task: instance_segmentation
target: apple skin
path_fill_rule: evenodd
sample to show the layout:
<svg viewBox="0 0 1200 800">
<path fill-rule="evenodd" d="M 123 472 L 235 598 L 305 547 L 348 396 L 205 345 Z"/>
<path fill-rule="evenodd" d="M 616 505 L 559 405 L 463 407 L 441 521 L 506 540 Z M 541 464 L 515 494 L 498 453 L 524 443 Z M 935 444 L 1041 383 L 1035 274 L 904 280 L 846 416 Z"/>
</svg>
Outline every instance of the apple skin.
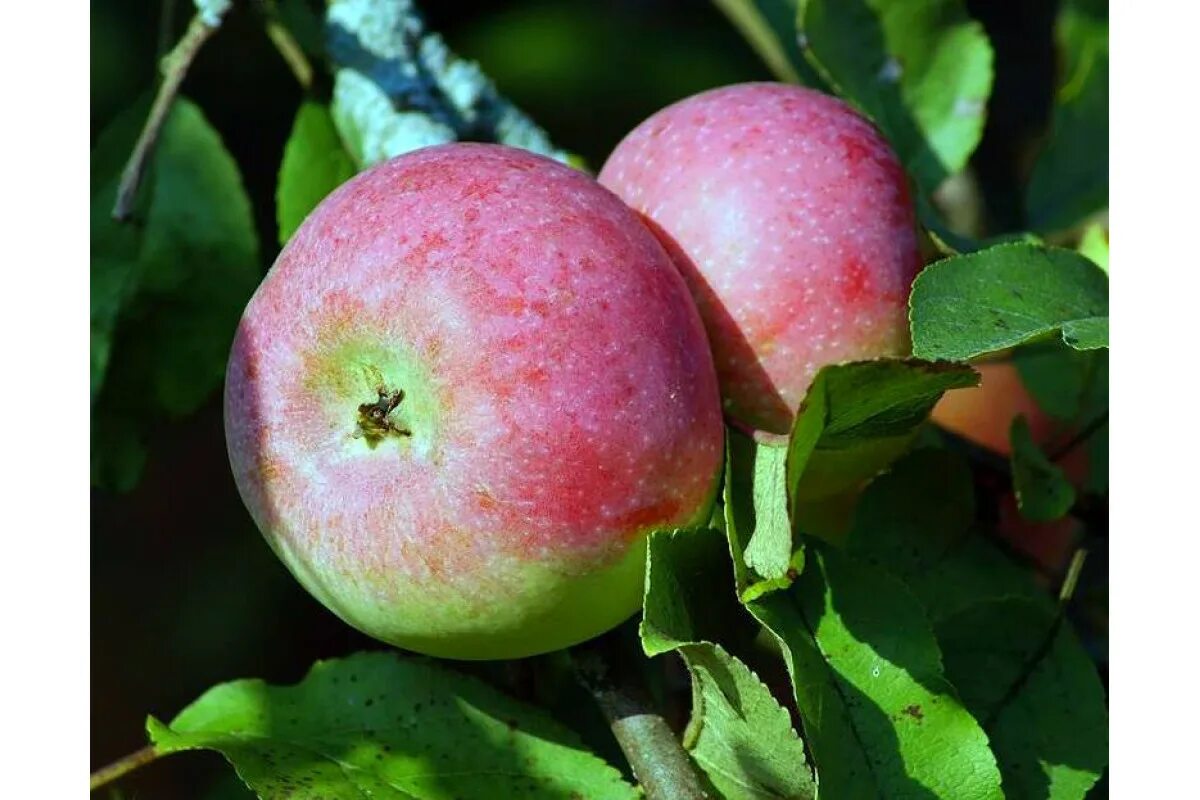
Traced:
<svg viewBox="0 0 1200 800">
<path fill-rule="evenodd" d="M 723 431 L 716 375 L 700 318 L 679 274 L 656 239 L 617 198 L 583 173 L 527 152 L 497 145 L 454 144 L 417 150 L 362 173 L 329 196 L 292 237 L 247 307 L 233 342 L 225 394 L 226 437 L 233 472 L 244 502 L 267 541 L 304 586 L 343 620 L 377 639 L 426 654 L 462 659 L 513 658 L 558 649 L 598 635 L 629 617 L 640 606 L 647 533 L 708 519 L 722 463 Z"/>
<path fill-rule="evenodd" d="M 910 354 L 906 299 L 921 262 L 914 209 L 905 173 L 887 143 L 869 122 L 841 101 L 811 89 L 781 84 L 750 83 L 716 89 L 687 98 L 652 115 L 617 145 L 598 178 L 643 216 L 667 247 L 695 297 L 713 349 L 726 414 L 747 429 L 778 435 L 787 434 L 814 375 L 825 364 Z"/>
</svg>

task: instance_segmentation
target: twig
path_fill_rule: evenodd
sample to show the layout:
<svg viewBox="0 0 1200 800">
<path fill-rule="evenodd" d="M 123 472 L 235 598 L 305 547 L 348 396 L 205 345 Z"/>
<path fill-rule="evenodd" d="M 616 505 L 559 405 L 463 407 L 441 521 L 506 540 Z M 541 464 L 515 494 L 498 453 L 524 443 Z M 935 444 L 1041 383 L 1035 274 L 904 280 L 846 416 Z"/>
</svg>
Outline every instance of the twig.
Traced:
<svg viewBox="0 0 1200 800">
<path fill-rule="evenodd" d="M 634 687 L 614 681 L 607 660 L 597 647 L 589 646 L 586 650 L 577 648 L 571 652 L 580 683 L 592 694 L 613 732 L 648 800 L 706 800 L 710 797 L 703 787 L 690 759 L 666 721 L 643 701 Z"/>
<path fill-rule="evenodd" d="M 1052 452 L 1049 456 L 1050 460 L 1057 462 L 1077 447 L 1085 442 L 1101 428 L 1108 423 L 1108 414 L 1106 410 L 1081 429 L 1071 438 Z"/>
<path fill-rule="evenodd" d="M 1073 596 L 1088 553 L 1087 548 L 1079 548 L 1074 552 L 1065 577 L 1060 588 L 1059 597 L 1060 615 Z"/>
<path fill-rule="evenodd" d="M 90 791 L 94 791 L 136 769 L 154 761 L 159 755 L 152 745 L 147 746 L 127 755 L 93 773 L 90 780 Z"/>
<path fill-rule="evenodd" d="M 307 91 L 312 87 L 314 71 L 312 66 L 299 43 L 279 17 L 276 3 L 272 0 L 259 0 L 257 5 L 263 17 L 265 31 L 290 69 L 303 90 Z"/>
<path fill-rule="evenodd" d="M 145 125 L 122 174 L 112 213 L 113 218 L 122 222 L 130 219 L 135 198 L 148 161 L 184 78 L 200 48 L 220 27 L 221 15 L 206 15 L 198 13 L 192 20 L 183 36 L 162 62 L 163 80 L 152 106 Z"/>
</svg>

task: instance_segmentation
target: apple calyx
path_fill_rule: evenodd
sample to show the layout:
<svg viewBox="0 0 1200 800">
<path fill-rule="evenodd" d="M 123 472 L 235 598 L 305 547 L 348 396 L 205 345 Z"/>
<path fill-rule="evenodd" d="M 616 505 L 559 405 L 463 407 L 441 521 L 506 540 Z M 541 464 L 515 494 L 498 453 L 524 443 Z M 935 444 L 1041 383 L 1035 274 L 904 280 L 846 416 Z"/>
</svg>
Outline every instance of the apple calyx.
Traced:
<svg viewBox="0 0 1200 800">
<path fill-rule="evenodd" d="M 355 438 L 364 438 L 369 446 L 373 448 L 388 435 L 407 437 L 413 436 L 411 430 L 396 424 L 391 415 L 399 407 L 405 396 L 403 390 L 390 391 L 381 385 L 376 389 L 378 397 L 375 401 L 358 405 L 358 418 Z"/>
</svg>

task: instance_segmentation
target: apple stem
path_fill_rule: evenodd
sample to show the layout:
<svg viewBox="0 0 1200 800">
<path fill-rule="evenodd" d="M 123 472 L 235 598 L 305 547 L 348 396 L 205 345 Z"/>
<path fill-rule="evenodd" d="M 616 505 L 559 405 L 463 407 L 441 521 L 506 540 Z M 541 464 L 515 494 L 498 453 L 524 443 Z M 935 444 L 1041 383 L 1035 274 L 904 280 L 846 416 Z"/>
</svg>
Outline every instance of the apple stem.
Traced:
<svg viewBox="0 0 1200 800">
<path fill-rule="evenodd" d="M 366 438 L 368 444 L 372 447 L 376 446 L 382 438 L 391 434 L 407 437 L 412 435 L 411 430 L 397 426 L 390 416 L 403 400 L 405 395 L 402 389 L 391 392 L 381 386 L 377 389 L 378 397 L 376 401 L 359 405 L 358 410 L 358 429 L 355 435 Z"/>
<path fill-rule="evenodd" d="M 161 62 L 163 79 L 144 126 L 121 176 L 111 217 L 122 222 L 131 219 L 134 202 L 147 164 L 188 70 L 202 46 L 218 29 L 228 5 L 217 4 L 214 11 L 198 11 L 191 21 L 187 30 L 172 50 Z"/>
<path fill-rule="evenodd" d="M 707 800 L 710 796 L 704 789 L 688 755 L 665 719 L 640 698 L 644 694 L 632 685 L 614 682 L 608 661 L 594 647 L 583 651 L 577 648 L 571 654 L 578 680 L 594 697 L 643 790 L 646 800 Z"/>
<path fill-rule="evenodd" d="M 157 759 L 159 754 L 152 745 L 148 745 L 121 758 L 91 774 L 90 783 L 90 791 L 94 791 L 99 788 L 120 778 L 128 773 Z"/>
</svg>

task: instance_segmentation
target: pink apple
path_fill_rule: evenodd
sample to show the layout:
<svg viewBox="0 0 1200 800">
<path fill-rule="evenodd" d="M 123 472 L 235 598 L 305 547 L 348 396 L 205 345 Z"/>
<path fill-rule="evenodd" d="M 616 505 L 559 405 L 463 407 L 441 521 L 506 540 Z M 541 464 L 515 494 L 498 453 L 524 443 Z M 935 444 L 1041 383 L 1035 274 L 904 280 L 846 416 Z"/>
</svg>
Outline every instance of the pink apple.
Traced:
<svg viewBox="0 0 1200 800">
<path fill-rule="evenodd" d="M 904 172 L 888 145 L 870 123 L 838 99 L 802 87 L 763 83 L 724 87 L 686 99 L 652 115 L 621 142 L 604 165 L 599 179 L 647 219 L 672 255 L 696 299 L 712 345 L 726 413 L 746 427 L 771 434 L 787 434 L 812 378 L 824 364 L 908 354 L 907 297 L 920 262 L 914 210 Z"/>
<path fill-rule="evenodd" d="M 235 477 L 245 503 L 270 544 L 303 585 L 342 619 L 378 639 L 424 653 L 457 658 L 511 658 L 557 649 L 592 637 L 627 619 L 640 605 L 646 533 L 707 519 L 721 468 L 723 432 L 715 372 L 701 322 L 683 281 L 656 239 L 621 201 L 581 172 L 520 150 L 494 145 L 456 144 L 419 150 L 362 173 L 328 197 L 295 233 L 246 309 L 232 348 L 225 397 L 227 443 Z"/>
</svg>

